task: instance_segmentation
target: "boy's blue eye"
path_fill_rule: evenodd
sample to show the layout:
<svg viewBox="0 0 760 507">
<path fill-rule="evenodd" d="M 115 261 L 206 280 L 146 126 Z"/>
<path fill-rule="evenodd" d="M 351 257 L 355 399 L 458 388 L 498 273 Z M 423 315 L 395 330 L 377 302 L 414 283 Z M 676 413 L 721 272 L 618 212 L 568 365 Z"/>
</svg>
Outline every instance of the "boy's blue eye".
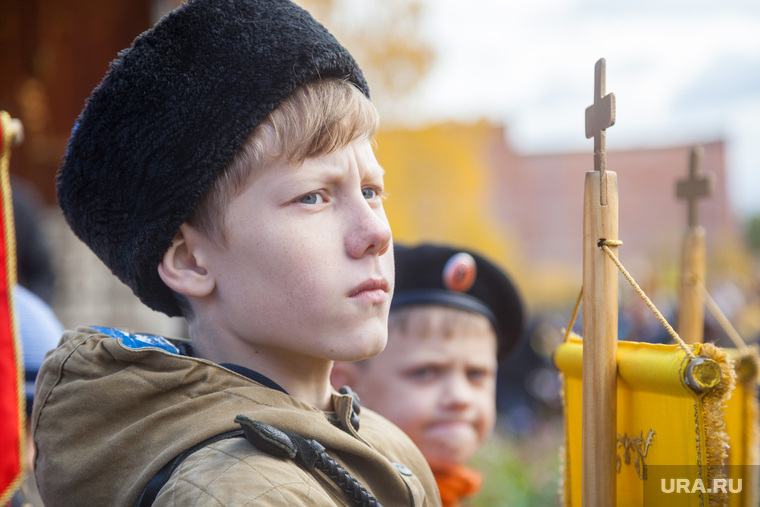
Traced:
<svg viewBox="0 0 760 507">
<path fill-rule="evenodd" d="M 379 193 L 377 189 L 372 187 L 366 187 L 362 189 L 362 193 L 365 199 L 369 200 L 374 198 L 378 196 Z"/>
<path fill-rule="evenodd" d="M 321 195 L 317 193 L 309 193 L 298 198 L 297 202 L 304 204 L 318 204 L 324 201 Z"/>
</svg>

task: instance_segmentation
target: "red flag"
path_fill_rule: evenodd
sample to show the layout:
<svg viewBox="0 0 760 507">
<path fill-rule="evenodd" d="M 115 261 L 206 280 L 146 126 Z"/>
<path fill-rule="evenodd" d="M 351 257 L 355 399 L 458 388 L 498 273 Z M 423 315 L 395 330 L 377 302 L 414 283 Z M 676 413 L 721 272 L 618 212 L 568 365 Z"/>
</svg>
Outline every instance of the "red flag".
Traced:
<svg viewBox="0 0 760 507">
<path fill-rule="evenodd" d="M 0 505 L 5 505 L 10 499 L 24 477 L 25 441 L 25 405 L 23 364 L 19 338 L 12 308 L 12 289 L 16 282 L 15 239 L 8 164 L 12 142 L 20 132 L 6 111 L 0 111 L 0 365 Z"/>
</svg>

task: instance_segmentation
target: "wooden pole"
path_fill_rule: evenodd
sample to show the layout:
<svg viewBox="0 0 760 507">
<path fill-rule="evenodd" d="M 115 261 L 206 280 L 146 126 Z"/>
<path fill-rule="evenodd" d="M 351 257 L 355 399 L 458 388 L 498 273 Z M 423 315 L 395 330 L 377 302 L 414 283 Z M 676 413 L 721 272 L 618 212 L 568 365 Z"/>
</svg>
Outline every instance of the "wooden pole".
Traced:
<svg viewBox="0 0 760 507">
<path fill-rule="evenodd" d="M 682 248 L 679 287 L 678 333 L 685 342 L 690 344 L 704 342 L 704 300 L 700 285 L 704 283 L 706 272 L 705 230 L 698 224 L 698 199 L 711 195 L 714 183 L 711 175 L 703 174 L 701 170 L 703 151 L 702 146 L 696 146 L 691 153 L 688 179 L 677 181 L 676 196 L 687 201 L 687 226 L 684 235 Z"/>
<path fill-rule="evenodd" d="M 616 505 L 616 390 L 617 368 L 617 328 L 618 324 L 617 267 L 599 246 L 600 239 L 618 240 L 618 202 L 617 177 L 615 173 L 606 171 L 606 151 L 604 130 L 615 123 L 615 107 L 614 94 L 605 95 L 605 60 L 601 59 L 596 63 L 594 105 L 586 109 L 586 136 L 595 138 L 595 170 L 586 173 L 584 197 L 583 256 L 583 348 L 582 404 L 582 505 L 591 507 Z M 617 255 L 617 246 L 611 246 L 611 250 Z"/>
<path fill-rule="evenodd" d="M 702 343 L 704 339 L 704 299 L 699 284 L 704 282 L 706 271 L 706 259 L 705 232 L 703 226 L 688 227 L 684 235 L 681 258 L 681 265 L 679 287 L 678 324 L 678 334 L 687 344 Z"/>
<path fill-rule="evenodd" d="M 618 209 L 617 176 L 614 172 L 607 172 L 605 180 L 607 204 L 601 206 L 601 173 L 594 171 L 586 173 L 584 198 L 583 281 L 583 356 L 582 419 L 583 423 L 582 444 L 582 497 L 584 506 L 594 506 L 615 505 L 616 461 L 616 399 L 618 300 L 617 267 L 598 245 L 599 239 L 618 239 Z M 612 252 L 617 255 L 617 247 L 611 247 Z"/>
</svg>

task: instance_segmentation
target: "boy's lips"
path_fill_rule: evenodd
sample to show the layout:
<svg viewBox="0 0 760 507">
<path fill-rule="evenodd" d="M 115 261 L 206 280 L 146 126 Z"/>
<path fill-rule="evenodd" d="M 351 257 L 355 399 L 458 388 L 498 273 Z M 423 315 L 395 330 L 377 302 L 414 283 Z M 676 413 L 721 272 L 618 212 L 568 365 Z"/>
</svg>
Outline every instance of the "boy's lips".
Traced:
<svg viewBox="0 0 760 507">
<path fill-rule="evenodd" d="M 455 421 L 439 421 L 428 426 L 428 434 L 435 435 L 461 438 L 464 436 L 470 436 L 476 432 L 472 422 L 463 420 L 457 420 Z"/>
<path fill-rule="evenodd" d="M 349 292 L 348 297 L 355 298 L 367 299 L 373 302 L 384 302 L 388 297 L 388 293 L 390 285 L 386 279 L 368 279 L 356 286 Z"/>
</svg>

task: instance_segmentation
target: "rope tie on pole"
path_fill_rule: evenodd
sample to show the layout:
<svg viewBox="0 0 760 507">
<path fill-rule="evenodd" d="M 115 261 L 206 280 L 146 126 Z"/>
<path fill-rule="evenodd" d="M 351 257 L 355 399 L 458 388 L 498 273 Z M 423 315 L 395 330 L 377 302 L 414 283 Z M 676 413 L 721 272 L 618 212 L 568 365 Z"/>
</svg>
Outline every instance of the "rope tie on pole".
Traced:
<svg viewBox="0 0 760 507">
<path fill-rule="evenodd" d="M 667 321 L 625 268 L 609 247 L 622 245 L 622 241 L 618 240 L 610 240 L 602 238 L 596 243 L 611 259 L 657 318 L 671 336 L 691 360 L 696 357 L 692 350 L 683 340 Z"/>
</svg>

